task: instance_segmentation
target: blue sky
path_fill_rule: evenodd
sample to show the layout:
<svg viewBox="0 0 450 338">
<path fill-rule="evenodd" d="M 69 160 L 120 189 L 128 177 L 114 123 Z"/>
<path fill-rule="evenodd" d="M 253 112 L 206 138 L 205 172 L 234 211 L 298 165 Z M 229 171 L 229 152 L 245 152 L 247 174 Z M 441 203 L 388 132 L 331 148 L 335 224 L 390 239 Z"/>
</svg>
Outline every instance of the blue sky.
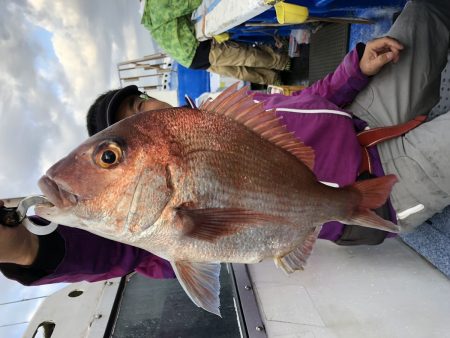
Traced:
<svg viewBox="0 0 450 338">
<path fill-rule="evenodd" d="M 14 197 L 40 193 L 36 183 L 38 179 L 50 165 L 74 148 L 87 137 L 84 120 L 86 112 L 91 102 L 104 91 L 118 87 L 119 83 L 116 67 L 118 62 L 154 53 L 157 48 L 148 33 L 140 24 L 139 0 L 73 0 L 69 1 L 55 0 L 14 0 L 3 4 L 0 13 L 0 117 L 0 155 L 2 159 L 0 174 L 0 198 Z M 8 281 L 1 275 L 0 280 L 0 304 L 26 298 L 49 294 L 55 290 L 51 287 L 27 288 Z M 40 301 L 35 300 L 18 304 L 0 305 L 0 325 L 28 321 Z M 19 338 L 26 324 L 0 328 L 0 337 Z"/>
</svg>

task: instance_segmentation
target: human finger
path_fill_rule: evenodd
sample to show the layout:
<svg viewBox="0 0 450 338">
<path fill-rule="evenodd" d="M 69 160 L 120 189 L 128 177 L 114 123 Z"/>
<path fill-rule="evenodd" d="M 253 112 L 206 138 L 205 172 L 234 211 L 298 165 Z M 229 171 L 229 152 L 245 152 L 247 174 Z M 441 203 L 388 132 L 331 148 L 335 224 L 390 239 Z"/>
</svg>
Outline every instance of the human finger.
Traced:
<svg viewBox="0 0 450 338">
<path fill-rule="evenodd" d="M 0 207 L 3 207 L 4 205 L 4 201 L 2 200 L 0 200 Z M 3 228 L 3 224 L 0 223 L 0 228 Z"/>
<path fill-rule="evenodd" d="M 379 56 L 383 54 L 392 53 L 388 55 L 388 59 L 389 58 L 395 63 L 398 61 L 400 56 L 401 50 L 394 47 L 391 48 L 390 46 L 384 46 L 383 48 L 375 49 L 372 51 L 378 56 Z"/>
<path fill-rule="evenodd" d="M 384 50 L 381 52 L 376 53 L 379 55 L 385 54 L 389 54 L 387 57 L 394 63 L 398 62 L 398 61 L 400 57 L 400 50 L 393 48 L 395 49 L 390 49 Z"/>
<path fill-rule="evenodd" d="M 383 37 L 370 41 L 372 49 L 377 49 L 386 48 L 392 49 L 403 50 L 404 48 L 403 44 L 402 44 L 397 40 L 393 38 L 389 37 Z"/>
<path fill-rule="evenodd" d="M 393 63 L 397 63 L 399 61 L 400 57 L 400 51 L 392 51 L 393 55 L 392 61 Z"/>
<path fill-rule="evenodd" d="M 377 72 L 385 65 L 390 62 L 394 60 L 394 53 L 390 52 L 385 52 L 387 53 L 380 54 L 375 57 L 372 61 L 372 64 L 374 69 Z"/>
</svg>

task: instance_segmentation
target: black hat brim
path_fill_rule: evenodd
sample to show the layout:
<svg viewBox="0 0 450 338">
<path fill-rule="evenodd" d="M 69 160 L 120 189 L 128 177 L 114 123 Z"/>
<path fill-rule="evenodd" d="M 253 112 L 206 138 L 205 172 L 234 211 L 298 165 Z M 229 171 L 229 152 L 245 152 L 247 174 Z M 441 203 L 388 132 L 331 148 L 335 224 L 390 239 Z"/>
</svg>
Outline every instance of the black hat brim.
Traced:
<svg viewBox="0 0 450 338">
<path fill-rule="evenodd" d="M 134 85 L 131 85 L 126 87 L 122 88 L 116 92 L 114 94 L 110 100 L 106 110 L 106 118 L 107 126 L 109 126 L 116 122 L 115 120 L 115 116 L 120 105 L 126 97 L 133 96 L 133 95 L 138 96 L 142 94 L 138 89 L 138 87 Z"/>
</svg>

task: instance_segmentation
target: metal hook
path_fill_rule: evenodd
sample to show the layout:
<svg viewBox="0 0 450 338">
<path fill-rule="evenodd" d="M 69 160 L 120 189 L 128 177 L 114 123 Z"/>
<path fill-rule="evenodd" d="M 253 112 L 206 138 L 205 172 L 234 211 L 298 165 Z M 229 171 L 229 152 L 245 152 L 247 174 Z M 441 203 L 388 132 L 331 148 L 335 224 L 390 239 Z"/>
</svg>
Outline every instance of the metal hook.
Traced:
<svg viewBox="0 0 450 338">
<path fill-rule="evenodd" d="M 44 196 L 36 195 L 34 196 L 30 196 L 23 199 L 19 203 L 16 211 L 19 216 L 20 220 L 27 230 L 36 235 L 40 236 L 49 234 L 56 230 L 58 224 L 52 222 L 47 225 L 37 225 L 31 220 L 27 217 L 27 212 L 30 207 L 40 204 L 51 203 Z"/>
</svg>

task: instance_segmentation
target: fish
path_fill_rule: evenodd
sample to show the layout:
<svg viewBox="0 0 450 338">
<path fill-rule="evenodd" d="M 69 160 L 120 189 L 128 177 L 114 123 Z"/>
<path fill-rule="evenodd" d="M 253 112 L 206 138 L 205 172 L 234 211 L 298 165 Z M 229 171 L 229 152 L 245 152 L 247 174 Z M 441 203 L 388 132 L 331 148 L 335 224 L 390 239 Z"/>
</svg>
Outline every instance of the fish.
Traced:
<svg viewBox="0 0 450 338">
<path fill-rule="evenodd" d="M 265 110 L 262 103 L 255 103 L 247 93 L 248 88 L 238 89 L 236 85 L 230 87 L 214 100 L 206 102 L 198 109 L 180 107 L 140 113 L 122 120 L 90 138 L 51 167 L 38 182 L 40 189 L 52 204 L 35 207 L 38 215 L 53 222 L 83 229 L 104 237 L 144 249 L 169 261 L 182 287 L 197 306 L 220 316 L 220 263 L 238 263 L 253 264 L 272 257 L 276 265 L 287 273 L 304 269 L 322 225 L 331 220 L 395 232 L 400 231 L 397 225 L 376 215 L 372 210 L 384 204 L 397 178 L 393 175 L 357 182 L 350 186 L 338 188 L 320 183 L 314 174 L 314 150 L 288 132 L 273 110 Z"/>
</svg>

